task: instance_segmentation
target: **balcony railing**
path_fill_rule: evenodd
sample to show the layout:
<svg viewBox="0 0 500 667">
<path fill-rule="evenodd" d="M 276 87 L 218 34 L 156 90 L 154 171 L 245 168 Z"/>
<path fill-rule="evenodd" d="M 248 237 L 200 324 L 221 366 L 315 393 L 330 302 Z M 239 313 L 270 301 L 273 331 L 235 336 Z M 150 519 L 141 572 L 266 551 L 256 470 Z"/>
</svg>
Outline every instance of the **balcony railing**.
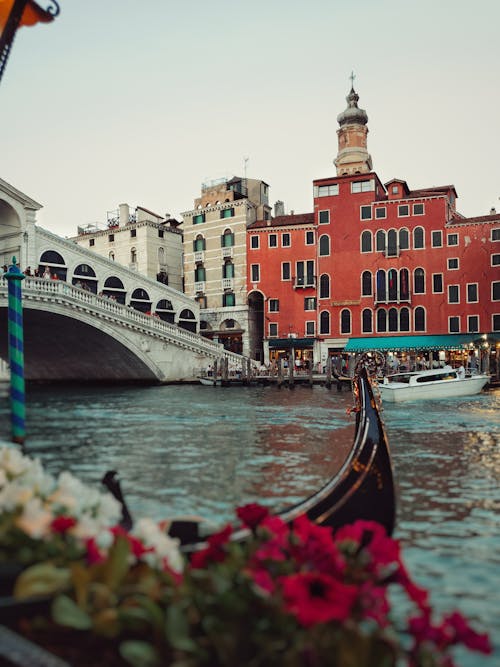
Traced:
<svg viewBox="0 0 500 667">
<path fill-rule="evenodd" d="M 233 289 L 234 285 L 234 279 L 232 278 L 223 278 L 222 281 L 222 288 L 223 290 L 228 289 Z"/>
<path fill-rule="evenodd" d="M 197 262 L 204 262 L 204 251 L 195 251 L 194 254 L 194 261 Z"/>
<path fill-rule="evenodd" d="M 305 277 L 296 277 L 292 280 L 294 280 L 294 288 L 312 288 L 316 287 L 316 276 L 307 276 Z"/>
<path fill-rule="evenodd" d="M 390 295 L 392 296 L 386 295 L 387 296 L 377 295 L 374 296 L 374 305 L 385 304 L 385 305 L 392 304 L 411 303 L 411 297 L 410 293 L 402 295 L 398 294 L 396 296 Z"/>
<path fill-rule="evenodd" d="M 232 258 L 233 256 L 233 247 L 231 246 L 227 247 L 223 247 L 222 250 L 222 257 L 225 258 Z"/>
<path fill-rule="evenodd" d="M 199 281 L 194 283 L 194 288 L 195 292 L 205 292 L 205 281 Z"/>
</svg>

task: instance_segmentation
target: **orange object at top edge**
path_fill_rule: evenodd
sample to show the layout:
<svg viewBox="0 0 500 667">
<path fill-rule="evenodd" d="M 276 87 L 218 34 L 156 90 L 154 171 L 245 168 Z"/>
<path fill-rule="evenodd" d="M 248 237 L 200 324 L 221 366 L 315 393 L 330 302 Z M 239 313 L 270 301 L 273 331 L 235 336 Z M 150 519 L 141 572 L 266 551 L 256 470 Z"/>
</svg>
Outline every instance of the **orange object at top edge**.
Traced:
<svg viewBox="0 0 500 667">
<path fill-rule="evenodd" d="M 31 0 L 28 1 L 23 12 L 19 27 L 24 26 L 31 26 L 41 22 L 50 22 L 55 17 L 44 10 Z M 14 0 L 0 0 L 0 30 L 4 28 L 6 24 L 12 8 L 14 4 Z"/>
</svg>

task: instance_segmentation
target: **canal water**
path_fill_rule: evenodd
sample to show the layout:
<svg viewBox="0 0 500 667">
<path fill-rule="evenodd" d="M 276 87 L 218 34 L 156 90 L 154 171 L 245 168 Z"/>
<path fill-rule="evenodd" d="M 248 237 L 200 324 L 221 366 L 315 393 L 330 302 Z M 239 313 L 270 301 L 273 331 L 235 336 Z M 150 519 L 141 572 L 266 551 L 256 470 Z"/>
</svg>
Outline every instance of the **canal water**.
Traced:
<svg viewBox="0 0 500 667">
<path fill-rule="evenodd" d="M 316 490 L 339 467 L 352 442 L 354 418 L 346 414 L 353 401 L 349 392 L 328 391 L 324 387 L 284 389 L 273 387 L 212 387 L 172 385 L 153 387 L 31 387 L 28 392 L 26 452 L 39 457 L 53 474 L 68 468 L 85 482 L 97 484 L 105 470 L 117 469 L 133 515 L 161 518 L 195 513 L 220 524 L 233 518 L 233 507 L 257 500 L 278 509 Z M 459 609 L 480 628 L 489 632 L 497 647 L 491 658 L 460 651 L 456 660 L 464 667 L 500 667 L 500 390 L 496 389 L 474 397 L 386 406 L 383 415 L 389 438 L 398 493 L 398 515 L 396 537 L 402 541 L 406 563 L 417 582 L 431 590 L 433 604 L 439 612 Z M 0 406 L 0 440 L 10 438 L 8 402 L 5 398 Z"/>
</svg>

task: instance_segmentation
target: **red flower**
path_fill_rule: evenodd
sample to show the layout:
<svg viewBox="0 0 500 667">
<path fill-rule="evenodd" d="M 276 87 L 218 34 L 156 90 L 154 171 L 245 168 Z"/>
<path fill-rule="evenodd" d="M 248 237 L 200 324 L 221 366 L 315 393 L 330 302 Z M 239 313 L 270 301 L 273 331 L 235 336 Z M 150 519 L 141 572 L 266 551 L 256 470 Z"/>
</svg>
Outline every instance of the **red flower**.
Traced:
<svg viewBox="0 0 500 667">
<path fill-rule="evenodd" d="M 62 515 L 54 518 L 51 524 L 51 530 L 56 533 L 60 533 L 63 534 L 76 525 L 77 521 L 72 517 Z"/>
<path fill-rule="evenodd" d="M 334 541 L 331 529 L 327 527 L 321 527 L 310 521 L 306 515 L 302 515 L 295 520 L 293 524 L 293 532 L 296 539 L 293 544 L 292 548 L 292 552 L 299 564 L 308 566 L 309 568 L 333 575 L 339 575 L 343 573 L 345 569 L 345 561 L 342 555 L 339 551 Z"/>
<path fill-rule="evenodd" d="M 86 556 L 88 564 L 91 565 L 102 562 L 105 558 L 101 553 L 98 547 L 94 538 L 90 538 L 85 541 L 86 552 Z"/>
<path fill-rule="evenodd" d="M 229 538 L 232 532 L 232 527 L 229 523 L 223 530 L 211 536 L 207 539 L 208 547 L 192 555 L 190 563 L 193 569 L 199 569 L 204 568 L 211 562 L 221 562 L 225 560 L 226 554 L 224 547 L 229 540 Z"/>
<path fill-rule="evenodd" d="M 272 594 L 276 587 L 275 583 L 270 573 L 264 568 L 258 568 L 249 572 L 255 586 L 267 593 Z"/>
<path fill-rule="evenodd" d="M 251 503 L 238 508 L 237 507 L 236 513 L 239 519 L 249 528 L 253 530 L 269 515 L 269 511 L 267 508 L 255 503 Z"/>
<path fill-rule="evenodd" d="M 343 584 L 331 576 L 319 573 L 303 573 L 281 578 L 281 582 L 286 609 L 296 617 L 299 623 L 305 627 L 334 620 L 343 621 L 349 618 L 352 608 L 357 598 L 357 586 Z"/>
<path fill-rule="evenodd" d="M 451 643 L 460 643 L 472 650 L 487 654 L 492 653 L 492 647 L 487 633 L 482 634 L 475 632 L 469 625 L 466 619 L 458 612 L 454 612 L 444 618 L 443 629 L 451 631 L 453 638 Z"/>
</svg>

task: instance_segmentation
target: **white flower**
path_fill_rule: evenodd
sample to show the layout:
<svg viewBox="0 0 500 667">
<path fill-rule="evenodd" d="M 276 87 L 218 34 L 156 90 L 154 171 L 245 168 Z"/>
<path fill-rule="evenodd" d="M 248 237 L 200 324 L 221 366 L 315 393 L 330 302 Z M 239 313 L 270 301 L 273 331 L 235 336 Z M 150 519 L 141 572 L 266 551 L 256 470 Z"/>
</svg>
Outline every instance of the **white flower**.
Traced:
<svg viewBox="0 0 500 667">
<path fill-rule="evenodd" d="M 161 567 L 164 559 L 168 562 L 169 567 L 176 572 L 181 572 L 183 568 L 183 560 L 179 548 L 179 540 L 168 536 L 152 519 L 146 518 L 142 518 L 137 521 L 133 529 L 132 534 L 141 540 L 145 547 L 153 547 L 154 551 L 146 553 L 141 558 L 152 567 Z"/>
<path fill-rule="evenodd" d="M 21 514 L 16 520 L 16 525 L 32 538 L 39 539 L 47 536 L 50 532 L 50 525 L 53 519 L 52 513 L 46 510 L 43 506 L 39 498 L 32 498 L 25 505 Z"/>
</svg>

